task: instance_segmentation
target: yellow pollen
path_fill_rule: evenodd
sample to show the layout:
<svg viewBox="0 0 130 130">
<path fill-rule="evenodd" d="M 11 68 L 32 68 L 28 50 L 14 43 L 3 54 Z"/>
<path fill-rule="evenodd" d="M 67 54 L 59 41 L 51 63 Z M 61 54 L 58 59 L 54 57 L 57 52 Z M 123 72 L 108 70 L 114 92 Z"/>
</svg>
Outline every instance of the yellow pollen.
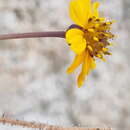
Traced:
<svg viewBox="0 0 130 130">
<path fill-rule="evenodd" d="M 108 25 L 112 24 L 112 22 L 106 22 L 107 26 Z"/>
<path fill-rule="evenodd" d="M 98 42 L 100 40 L 96 37 L 93 37 L 93 41 L 94 40 Z"/>
<path fill-rule="evenodd" d="M 107 37 L 109 37 L 111 35 L 107 34 L 103 34 Z"/>
<path fill-rule="evenodd" d="M 89 32 L 94 32 L 94 29 L 88 29 Z"/>
<path fill-rule="evenodd" d="M 89 45 L 88 44 L 88 49 L 91 51 L 93 51 L 93 48 Z"/>
<path fill-rule="evenodd" d="M 108 48 L 102 48 L 103 51 L 106 52 L 108 51 Z"/>
<path fill-rule="evenodd" d="M 102 55 L 101 54 L 97 54 L 97 56 L 98 58 L 102 58 Z"/>
<path fill-rule="evenodd" d="M 98 28 L 99 26 L 99 24 L 95 24 L 95 27 Z"/>
</svg>

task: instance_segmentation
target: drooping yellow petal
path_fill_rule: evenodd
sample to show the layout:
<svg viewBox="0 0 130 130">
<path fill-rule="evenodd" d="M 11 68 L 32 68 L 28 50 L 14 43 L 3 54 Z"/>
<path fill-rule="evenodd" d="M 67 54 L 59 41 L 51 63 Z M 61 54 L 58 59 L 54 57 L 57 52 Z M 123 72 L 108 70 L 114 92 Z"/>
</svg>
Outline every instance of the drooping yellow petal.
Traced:
<svg viewBox="0 0 130 130">
<path fill-rule="evenodd" d="M 93 5 L 93 14 L 95 17 L 99 17 L 98 6 L 99 8 L 100 3 L 98 2 L 94 2 Z"/>
<path fill-rule="evenodd" d="M 91 56 L 90 56 L 88 51 L 84 52 L 86 53 L 85 56 L 84 62 L 82 66 L 82 70 L 79 76 L 78 77 L 78 81 L 77 79 L 78 85 L 78 87 L 81 87 L 83 85 L 86 75 L 88 75 L 89 71 L 90 71 L 91 65 L 92 59 L 91 61 Z"/>
<path fill-rule="evenodd" d="M 75 52 L 75 53 L 79 55 L 80 54 L 85 50 L 86 46 L 86 41 L 84 37 L 84 33 L 79 29 L 69 29 L 66 33 L 66 40 L 70 45 L 70 49 Z"/>
<path fill-rule="evenodd" d="M 92 14 L 91 5 L 91 0 L 71 0 L 69 10 L 70 16 L 71 18 L 75 23 L 76 24 L 80 26 L 85 27 L 87 23 L 89 16 L 90 18 Z"/>
<path fill-rule="evenodd" d="M 85 79 L 85 75 L 83 73 L 79 73 L 81 74 L 78 76 L 77 84 L 78 82 L 78 88 L 82 87 L 83 84 Z"/>
<path fill-rule="evenodd" d="M 80 55 L 76 55 L 73 62 L 69 68 L 67 70 L 68 75 L 69 74 L 73 72 L 74 72 L 75 69 L 83 62 L 84 58 L 84 56 L 85 52 L 81 53 Z"/>
</svg>

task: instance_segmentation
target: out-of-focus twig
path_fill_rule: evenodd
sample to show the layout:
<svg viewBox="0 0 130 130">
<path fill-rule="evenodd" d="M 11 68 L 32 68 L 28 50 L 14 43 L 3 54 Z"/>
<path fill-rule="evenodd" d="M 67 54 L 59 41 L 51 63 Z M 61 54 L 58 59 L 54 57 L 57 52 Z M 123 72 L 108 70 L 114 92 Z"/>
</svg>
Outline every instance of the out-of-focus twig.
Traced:
<svg viewBox="0 0 130 130">
<path fill-rule="evenodd" d="M 15 125 L 16 126 L 20 126 L 30 128 L 35 128 L 49 130 L 113 130 L 110 128 L 89 128 L 75 127 L 70 127 L 66 128 L 64 127 L 54 126 L 46 124 L 39 123 L 35 122 L 30 122 L 19 120 L 12 119 L 4 117 L 1 117 L 0 119 L 0 123 L 7 124 L 9 124 L 13 126 Z"/>
</svg>

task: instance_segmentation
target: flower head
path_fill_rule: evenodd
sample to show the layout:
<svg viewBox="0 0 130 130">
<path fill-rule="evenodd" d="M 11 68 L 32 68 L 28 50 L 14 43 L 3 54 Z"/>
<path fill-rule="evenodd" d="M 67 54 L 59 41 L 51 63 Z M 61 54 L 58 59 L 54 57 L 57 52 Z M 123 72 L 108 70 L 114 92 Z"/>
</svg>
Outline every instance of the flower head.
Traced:
<svg viewBox="0 0 130 130">
<path fill-rule="evenodd" d="M 112 21 L 108 21 L 104 18 L 99 16 L 98 7 L 99 7 L 99 3 L 97 2 L 91 3 L 91 0 L 71 0 L 70 3 L 69 14 L 70 12 L 70 17 L 75 24 L 71 25 L 67 31 L 66 32 L 66 40 L 69 45 L 71 50 L 76 54 L 75 58 L 71 66 L 68 68 L 67 73 L 72 73 L 78 66 L 82 64 L 82 69 L 77 79 L 78 85 L 80 88 L 82 86 L 86 76 L 87 75 L 89 74 L 90 70 L 95 68 L 96 66 L 95 62 L 95 58 L 99 58 L 105 61 L 104 57 L 102 56 L 107 55 L 111 55 L 110 51 L 109 53 L 107 48 L 110 44 L 111 45 L 108 40 L 113 38 L 115 36 L 110 32 Z"/>
</svg>

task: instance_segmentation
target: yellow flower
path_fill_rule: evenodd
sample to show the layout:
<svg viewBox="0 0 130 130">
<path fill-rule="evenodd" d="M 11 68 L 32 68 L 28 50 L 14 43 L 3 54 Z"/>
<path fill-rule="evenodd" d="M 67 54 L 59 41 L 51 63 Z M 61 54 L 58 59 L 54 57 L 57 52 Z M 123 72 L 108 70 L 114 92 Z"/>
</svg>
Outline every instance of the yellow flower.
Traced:
<svg viewBox="0 0 130 130">
<path fill-rule="evenodd" d="M 67 73 L 72 73 L 78 66 L 82 64 L 82 68 L 81 72 L 78 77 L 77 81 L 78 85 L 78 87 L 81 87 L 83 85 L 86 75 L 88 75 L 91 69 L 93 69 L 96 67 L 95 60 L 96 57 L 101 59 L 104 61 L 103 55 L 108 55 L 112 54 L 108 52 L 108 50 L 107 46 L 110 46 L 111 44 L 108 40 L 113 38 L 114 36 L 110 31 L 112 22 L 110 21 L 106 21 L 106 19 L 102 17 L 99 16 L 98 8 L 99 6 L 99 2 L 97 2 L 91 3 L 91 0 L 71 0 L 70 3 L 69 14 L 70 12 L 70 17 L 75 24 L 71 25 L 67 31 L 66 32 L 66 40 L 71 49 L 76 55 L 74 60 L 71 66 L 68 68 Z"/>
</svg>

